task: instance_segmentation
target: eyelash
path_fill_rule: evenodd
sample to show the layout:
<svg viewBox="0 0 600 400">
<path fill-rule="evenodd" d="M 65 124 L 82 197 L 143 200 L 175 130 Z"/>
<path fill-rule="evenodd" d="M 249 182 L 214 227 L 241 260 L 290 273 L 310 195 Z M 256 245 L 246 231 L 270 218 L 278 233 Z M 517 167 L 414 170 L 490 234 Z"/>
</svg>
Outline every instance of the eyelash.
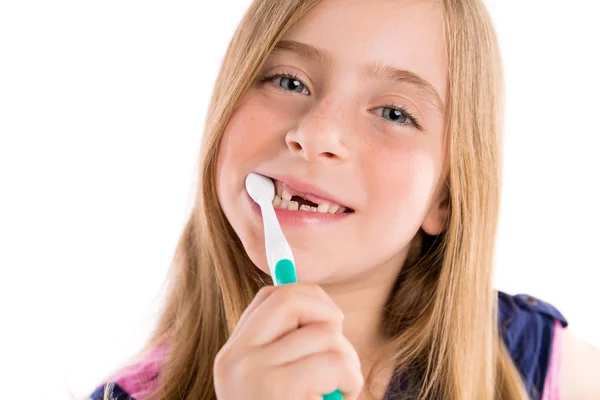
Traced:
<svg viewBox="0 0 600 400">
<path fill-rule="evenodd" d="M 418 130 L 422 130 L 422 127 L 417 117 L 410 112 L 408 110 L 405 106 L 401 106 L 391 102 L 377 108 L 388 108 L 402 112 L 408 119 L 413 126 Z M 277 73 L 270 75 L 261 77 L 260 80 L 261 83 L 265 83 L 270 81 L 276 78 L 287 78 L 300 81 L 305 88 L 306 87 L 300 78 L 296 74 L 288 72 L 282 73 Z M 382 117 L 384 121 L 395 126 L 401 126 L 406 124 L 400 124 L 396 122 Z M 283 90 L 287 92 L 292 92 L 282 88 L 279 89 Z"/>
</svg>

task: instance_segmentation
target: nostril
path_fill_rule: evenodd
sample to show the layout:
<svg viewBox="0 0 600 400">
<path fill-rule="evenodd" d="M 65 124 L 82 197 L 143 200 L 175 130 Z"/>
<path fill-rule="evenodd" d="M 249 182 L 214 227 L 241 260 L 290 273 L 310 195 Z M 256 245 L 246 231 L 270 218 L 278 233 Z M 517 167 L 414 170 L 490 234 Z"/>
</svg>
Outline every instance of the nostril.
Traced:
<svg viewBox="0 0 600 400">
<path fill-rule="evenodd" d="M 295 142 L 290 142 L 289 145 L 292 151 L 298 151 L 302 150 L 302 146 L 299 143 Z"/>
<path fill-rule="evenodd" d="M 324 156 L 329 159 L 332 158 L 336 157 L 335 156 L 333 153 L 329 152 L 324 152 L 323 155 Z"/>
</svg>

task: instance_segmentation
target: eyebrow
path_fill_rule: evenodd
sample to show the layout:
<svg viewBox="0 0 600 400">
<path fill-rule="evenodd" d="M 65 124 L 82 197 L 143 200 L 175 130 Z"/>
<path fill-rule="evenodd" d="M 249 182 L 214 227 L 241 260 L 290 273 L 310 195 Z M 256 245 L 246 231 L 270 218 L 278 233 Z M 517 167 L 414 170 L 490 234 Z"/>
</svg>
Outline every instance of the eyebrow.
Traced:
<svg viewBox="0 0 600 400">
<path fill-rule="evenodd" d="M 361 67 L 359 76 L 363 78 L 380 79 L 402 83 L 406 83 L 417 88 L 421 92 L 425 95 L 424 100 L 430 101 L 437 111 L 443 114 L 444 110 L 444 106 L 440 96 L 433 86 L 427 81 L 411 71 L 399 69 L 390 65 L 383 64 L 379 62 L 373 62 Z M 330 68 L 333 63 L 332 57 L 328 51 L 318 47 L 304 43 L 292 40 L 281 40 L 275 45 L 272 54 L 281 53 L 292 53 L 297 55 L 303 59 L 310 61 L 314 61 Z"/>
</svg>

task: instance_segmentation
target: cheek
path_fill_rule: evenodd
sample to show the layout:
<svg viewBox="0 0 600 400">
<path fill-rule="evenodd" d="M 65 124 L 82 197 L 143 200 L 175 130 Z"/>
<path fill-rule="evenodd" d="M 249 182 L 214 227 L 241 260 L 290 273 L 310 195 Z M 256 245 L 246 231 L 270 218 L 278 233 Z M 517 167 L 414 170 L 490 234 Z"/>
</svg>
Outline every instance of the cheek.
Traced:
<svg viewBox="0 0 600 400">
<path fill-rule="evenodd" d="M 273 125 L 273 117 L 265 111 L 269 109 L 261 103 L 260 99 L 250 93 L 241 100 L 225 129 L 219 145 L 217 156 L 217 179 L 218 191 L 222 192 L 228 188 L 237 189 L 242 185 L 245 174 L 252 171 L 260 160 L 272 149 L 276 131 Z"/>
<path fill-rule="evenodd" d="M 394 147 L 388 146 L 374 158 L 370 171 L 365 171 L 368 177 L 369 193 L 370 202 L 375 210 L 379 210 L 381 216 L 387 216 L 387 223 L 411 228 L 415 232 L 423 221 L 428 210 L 431 197 L 433 193 L 439 172 L 439 153 L 435 147 L 429 147 L 421 143 L 414 142 Z"/>
<path fill-rule="evenodd" d="M 265 116 L 242 108 L 237 110 L 230 120 L 223 134 L 218 154 L 220 163 L 230 167 L 235 166 L 236 168 L 250 163 L 252 159 L 256 157 L 260 154 L 260 150 L 265 148 L 270 138 L 269 131 L 264 125 L 264 121 L 269 119 Z"/>
</svg>

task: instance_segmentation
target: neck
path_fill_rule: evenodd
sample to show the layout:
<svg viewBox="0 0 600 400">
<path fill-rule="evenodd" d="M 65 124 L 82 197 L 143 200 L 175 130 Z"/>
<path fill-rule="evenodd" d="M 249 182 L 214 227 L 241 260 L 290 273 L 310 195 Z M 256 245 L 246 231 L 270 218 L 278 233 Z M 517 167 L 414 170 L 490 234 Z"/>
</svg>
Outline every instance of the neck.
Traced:
<svg viewBox="0 0 600 400">
<path fill-rule="evenodd" d="M 367 269 L 369 276 L 358 276 L 347 281 L 329 285 L 323 285 L 324 290 L 328 293 L 344 314 L 343 330 L 345 335 L 354 347 L 361 361 L 362 374 L 367 380 L 365 387 L 358 400 L 384 398 L 394 371 L 394 359 L 385 355 L 385 345 L 389 343 L 391 338 L 385 336 L 383 326 L 383 314 L 385 305 L 388 300 L 399 272 L 407 256 L 403 254 L 377 267 Z"/>
<path fill-rule="evenodd" d="M 390 295 L 397 276 L 405 259 L 405 255 L 403 254 L 389 260 L 384 264 L 368 269 L 368 274 L 354 277 L 346 281 L 323 286 L 324 290 L 328 293 L 344 314 L 343 330 L 345 335 L 355 348 L 361 360 L 366 360 L 390 339 L 385 337 L 383 326 L 383 311 Z"/>
</svg>

